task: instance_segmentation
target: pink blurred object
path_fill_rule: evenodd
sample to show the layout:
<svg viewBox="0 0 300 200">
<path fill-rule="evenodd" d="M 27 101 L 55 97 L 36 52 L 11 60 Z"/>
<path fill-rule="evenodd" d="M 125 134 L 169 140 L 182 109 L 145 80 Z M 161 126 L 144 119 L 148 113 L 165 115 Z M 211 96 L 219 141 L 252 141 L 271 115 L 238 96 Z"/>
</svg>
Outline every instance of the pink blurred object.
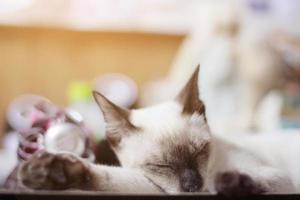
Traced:
<svg viewBox="0 0 300 200">
<path fill-rule="evenodd" d="M 17 152 L 19 160 L 28 160 L 32 155 L 38 151 L 45 150 L 53 153 L 64 152 L 71 152 L 77 155 L 94 161 L 94 156 L 91 150 L 89 139 L 89 131 L 84 126 L 82 122 L 74 112 L 68 112 L 61 109 L 53 104 L 47 99 L 43 97 L 35 95 L 23 95 L 16 98 L 10 105 L 8 109 L 7 116 L 9 124 L 18 132 L 19 146 Z"/>
<path fill-rule="evenodd" d="M 43 97 L 36 95 L 21 95 L 12 101 L 10 105 L 8 107 L 7 114 L 7 118 L 8 122 L 13 129 L 18 130 L 25 130 L 31 127 L 34 122 L 38 119 L 46 118 L 50 116 L 53 116 L 56 112 L 57 114 L 57 107 L 52 104 L 49 100 Z"/>
</svg>

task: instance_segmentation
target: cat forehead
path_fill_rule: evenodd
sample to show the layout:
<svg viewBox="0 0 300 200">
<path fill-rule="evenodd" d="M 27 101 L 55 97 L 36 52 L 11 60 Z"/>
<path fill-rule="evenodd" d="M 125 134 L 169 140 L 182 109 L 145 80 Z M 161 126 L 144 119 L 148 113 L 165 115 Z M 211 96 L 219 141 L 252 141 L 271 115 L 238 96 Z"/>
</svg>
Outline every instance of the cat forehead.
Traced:
<svg viewBox="0 0 300 200">
<path fill-rule="evenodd" d="M 176 102 L 171 101 L 147 108 L 137 110 L 133 110 L 131 115 L 130 120 L 135 126 L 141 127 L 145 134 L 148 134 L 155 137 L 159 136 L 163 136 L 177 133 L 185 128 L 188 122 L 191 126 L 191 129 L 202 126 L 205 122 L 203 115 L 195 114 L 191 116 L 187 116 L 182 113 L 182 105 Z"/>
<path fill-rule="evenodd" d="M 170 128 L 174 129 L 179 128 L 182 122 L 181 115 L 180 115 L 182 107 L 177 103 L 175 102 L 168 102 L 160 104 L 154 106 L 137 110 L 133 110 L 131 114 L 130 121 L 136 126 L 140 127 L 146 132 L 152 129 L 151 133 L 156 133 L 163 129 L 163 130 L 167 131 L 171 131 Z M 173 127 L 176 125 L 178 127 Z"/>
</svg>

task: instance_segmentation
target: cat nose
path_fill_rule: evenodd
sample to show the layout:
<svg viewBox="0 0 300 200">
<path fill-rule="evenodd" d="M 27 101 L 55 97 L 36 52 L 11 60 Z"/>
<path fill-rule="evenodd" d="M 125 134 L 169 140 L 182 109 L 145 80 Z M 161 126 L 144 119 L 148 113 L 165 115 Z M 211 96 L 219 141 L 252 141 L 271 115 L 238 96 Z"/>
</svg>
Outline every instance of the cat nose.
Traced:
<svg viewBox="0 0 300 200">
<path fill-rule="evenodd" d="M 198 171 L 191 169 L 186 169 L 181 173 L 180 178 L 180 183 L 181 187 L 184 192 L 195 192 L 199 190 L 202 186 L 203 185 L 203 181 L 201 177 L 198 172 Z"/>
</svg>

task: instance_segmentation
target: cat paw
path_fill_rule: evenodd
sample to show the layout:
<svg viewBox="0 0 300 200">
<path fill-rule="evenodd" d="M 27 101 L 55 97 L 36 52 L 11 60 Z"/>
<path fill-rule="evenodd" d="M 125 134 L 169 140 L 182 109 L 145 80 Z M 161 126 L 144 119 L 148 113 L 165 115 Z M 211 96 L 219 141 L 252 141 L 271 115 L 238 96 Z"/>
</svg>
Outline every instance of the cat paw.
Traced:
<svg viewBox="0 0 300 200">
<path fill-rule="evenodd" d="M 18 177 L 22 185 L 29 188 L 34 189 L 53 190 L 76 189 L 80 189 L 89 182 L 90 177 L 88 163 L 83 162 L 83 161 L 74 155 L 66 153 L 62 154 L 53 154 L 46 152 L 38 152 L 29 160 L 24 162 L 19 169 Z"/>
<path fill-rule="evenodd" d="M 215 179 L 215 187 L 218 194 L 227 197 L 231 198 L 236 197 L 242 197 L 251 195 L 255 195 L 264 193 L 265 191 L 260 184 L 256 183 L 251 177 L 245 174 L 233 171 L 227 171 L 229 172 L 218 173 Z"/>
</svg>

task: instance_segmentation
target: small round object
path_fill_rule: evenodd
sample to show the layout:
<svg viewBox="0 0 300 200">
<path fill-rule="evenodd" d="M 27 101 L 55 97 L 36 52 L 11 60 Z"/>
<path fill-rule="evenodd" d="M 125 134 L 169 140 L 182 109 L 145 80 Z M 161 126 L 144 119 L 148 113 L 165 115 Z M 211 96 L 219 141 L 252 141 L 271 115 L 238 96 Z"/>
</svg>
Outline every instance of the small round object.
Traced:
<svg viewBox="0 0 300 200">
<path fill-rule="evenodd" d="M 53 153 L 64 152 L 71 152 L 79 156 L 80 156 L 84 153 L 85 147 L 85 142 L 83 130 L 80 127 L 70 123 L 60 123 L 52 126 L 46 131 L 44 141 L 46 150 Z"/>
</svg>

